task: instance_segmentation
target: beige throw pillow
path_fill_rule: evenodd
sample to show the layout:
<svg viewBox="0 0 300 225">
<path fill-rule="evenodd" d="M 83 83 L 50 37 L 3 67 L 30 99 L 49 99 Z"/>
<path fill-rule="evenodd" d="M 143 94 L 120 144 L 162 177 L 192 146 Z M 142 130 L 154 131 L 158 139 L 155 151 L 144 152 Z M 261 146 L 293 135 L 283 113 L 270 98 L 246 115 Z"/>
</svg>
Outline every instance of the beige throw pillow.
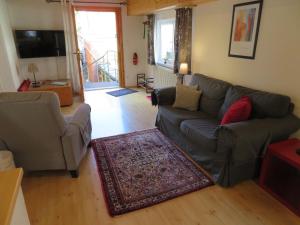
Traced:
<svg viewBox="0 0 300 225">
<path fill-rule="evenodd" d="M 179 84 L 179 85 L 176 86 L 176 97 L 173 107 L 178 108 L 185 109 L 191 111 L 196 111 L 198 110 L 199 100 L 202 92 L 201 90 L 197 90 L 198 86 L 187 86 Z"/>
</svg>

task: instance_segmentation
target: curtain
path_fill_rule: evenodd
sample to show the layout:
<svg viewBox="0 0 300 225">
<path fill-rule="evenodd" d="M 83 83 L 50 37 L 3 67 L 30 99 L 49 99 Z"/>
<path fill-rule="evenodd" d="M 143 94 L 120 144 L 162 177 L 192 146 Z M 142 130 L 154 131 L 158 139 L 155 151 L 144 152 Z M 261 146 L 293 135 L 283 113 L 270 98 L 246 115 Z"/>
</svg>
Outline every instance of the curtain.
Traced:
<svg viewBox="0 0 300 225">
<path fill-rule="evenodd" d="M 148 39 L 147 43 L 148 57 L 148 64 L 153 65 L 155 65 L 155 60 L 154 43 L 154 36 L 155 16 L 153 15 L 148 15 L 148 22 L 149 20 L 148 29 Z"/>
<path fill-rule="evenodd" d="M 192 8 L 181 8 L 176 10 L 175 35 L 174 36 L 174 50 L 175 54 L 174 67 L 174 73 L 178 73 L 179 69 L 180 63 L 184 63 L 182 62 L 188 63 L 188 72 L 190 75 L 191 71 L 191 61 L 192 29 Z"/>
<path fill-rule="evenodd" d="M 72 13 L 72 8 L 73 0 L 61 0 L 61 10 L 63 18 L 64 30 L 65 35 L 66 55 L 66 77 L 71 80 L 73 88 L 74 93 L 80 93 L 81 91 L 80 78 L 78 64 L 77 59 L 77 55 L 73 53 L 77 52 L 76 45 L 76 39 L 75 37 L 76 33 L 75 26 Z"/>
</svg>

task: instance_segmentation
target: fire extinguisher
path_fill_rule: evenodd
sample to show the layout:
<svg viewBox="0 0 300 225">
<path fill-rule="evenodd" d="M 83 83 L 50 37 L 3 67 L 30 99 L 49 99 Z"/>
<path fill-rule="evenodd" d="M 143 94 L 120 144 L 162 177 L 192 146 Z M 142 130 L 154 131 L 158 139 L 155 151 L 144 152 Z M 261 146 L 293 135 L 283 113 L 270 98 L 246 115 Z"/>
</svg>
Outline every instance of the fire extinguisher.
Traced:
<svg viewBox="0 0 300 225">
<path fill-rule="evenodd" d="M 133 54 L 133 65 L 137 65 L 138 63 L 138 56 L 136 52 Z"/>
</svg>

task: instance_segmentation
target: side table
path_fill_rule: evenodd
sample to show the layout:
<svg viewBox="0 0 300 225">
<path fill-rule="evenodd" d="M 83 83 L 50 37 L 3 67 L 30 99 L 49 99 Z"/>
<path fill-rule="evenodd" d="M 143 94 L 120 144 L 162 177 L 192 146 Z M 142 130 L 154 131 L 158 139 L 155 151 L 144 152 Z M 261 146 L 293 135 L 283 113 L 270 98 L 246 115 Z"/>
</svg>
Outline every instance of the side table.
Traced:
<svg viewBox="0 0 300 225">
<path fill-rule="evenodd" d="M 51 91 L 56 92 L 59 98 L 61 107 L 62 106 L 68 106 L 73 104 L 73 97 L 71 81 L 69 80 L 44 80 L 46 81 L 41 81 L 41 86 L 39 87 L 34 87 L 30 86 L 28 90 L 29 91 Z M 63 85 L 55 85 L 55 82 L 64 82 L 67 84 Z"/>
<path fill-rule="evenodd" d="M 290 139 L 288 140 L 272 144 L 268 147 L 267 153 L 264 159 L 260 178 L 259 185 L 274 197 L 277 199 L 296 214 L 300 217 L 300 155 L 296 153 L 300 148 L 300 140 L 296 139 Z"/>
</svg>

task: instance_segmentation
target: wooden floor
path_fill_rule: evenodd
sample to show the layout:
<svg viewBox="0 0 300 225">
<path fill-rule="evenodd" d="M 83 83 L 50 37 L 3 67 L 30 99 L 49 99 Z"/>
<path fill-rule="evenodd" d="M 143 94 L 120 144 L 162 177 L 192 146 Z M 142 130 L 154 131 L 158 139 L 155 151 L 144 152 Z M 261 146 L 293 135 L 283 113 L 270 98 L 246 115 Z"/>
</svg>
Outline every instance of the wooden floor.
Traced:
<svg viewBox="0 0 300 225">
<path fill-rule="evenodd" d="M 216 185 L 157 205 L 147 208 L 112 218 L 108 214 L 102 192 L 102 189 L 93 154 L 91 150 L 81 164 L 79 179 L 71 179 L 66 172 L 55 172 L 31 175 L 25 177 L 23 183 L 23 189 L 30 219 L 32 225 L 161 225 L 269 225 L 300 225 L 300 219 L 262 190 L 252 181 L 247 181 L 232 188 L 225 189 Z M 154 127 L 155 115 L 157 109 L 151 106 L 149 101 L 146 97 L 145 93 L 141 92 L 117 98 L 108 95 L 102 91 L 86 92 L 86 100 L 92 107 L 93 138 L 146 129 Z M 64 113 L 71 113 L 78 104 L 72 107 L 63 109 Z"/>
</svg>

